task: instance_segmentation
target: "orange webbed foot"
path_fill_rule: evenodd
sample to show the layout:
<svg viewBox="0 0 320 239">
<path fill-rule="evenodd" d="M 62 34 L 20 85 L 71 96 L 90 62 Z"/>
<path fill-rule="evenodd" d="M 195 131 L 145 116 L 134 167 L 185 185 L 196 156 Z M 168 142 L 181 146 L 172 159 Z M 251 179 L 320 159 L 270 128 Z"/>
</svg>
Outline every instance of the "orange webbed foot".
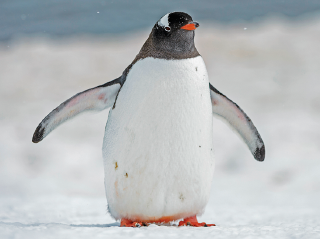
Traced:
<svg viewBox="0 0 320 239">
<path fill-rule="evenodd" d="M 128 219 L 122 218 L 124 219 L 121 219 L 120 227 L 135 227 L 148 226 L 147 223 L 143 222 L 132 221 Z"/>
<path fill-rule="evenodd" d="M 196 216 L 191 216 L 193 217 L 186 218 L 182 221 L 179 222 L 179 226 L 185 226 L 202 227 L 206 227 L 217 226 L 214 224 L 207 224 L 203 222 L 204 223 L 199 223 L 197 220 Z"/>
</svg>

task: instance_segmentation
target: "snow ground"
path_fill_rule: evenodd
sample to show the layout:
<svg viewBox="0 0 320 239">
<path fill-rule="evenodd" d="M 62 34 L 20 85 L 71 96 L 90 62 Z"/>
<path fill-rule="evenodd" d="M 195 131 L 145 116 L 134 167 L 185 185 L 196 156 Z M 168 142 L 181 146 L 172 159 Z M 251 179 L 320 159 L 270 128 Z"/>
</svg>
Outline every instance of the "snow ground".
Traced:
<svg viewBox="0 0 320 239">
<path fill-rule="evenodd" d="M 0 238 L 123 238 L 140 237 L 247 238 L 320 238 L 320 126 L 320 91 L 319 86 L 320 66 L 320 17 L 306 21 L 288 22 L 284 19 L 269 19 L 258 24 L 236 24 L 227 26 L 202 24 L 196 32 L 196 45 L 206 62 L 211 82 L 217 89 L 239 104 L 254 122 L 266 144 L 266 160 L 262 163 L 254 161 L 248 149 L 228 127 L 218 119 L 214 120 L 216 167 L 211 199 L 204 214 L 200 217 L 200 221 L 218 224 L 211 228 L 196 228 L 169 226 L 150 226 L 146 228 L 121 228 L 106 212 L 106 201 L 104 191 L 101 146 L 108 111 L 93 115 L 85 114 L 62 126 L 49 135 L 42 143 L 31 144 L 32 134 L 38 124 L 49 112 L 63 101 L 76 93 L 116 78 L 135 56 L 149 33 L 140 32 L 129 35 L 99 39 L 88 37 L 80 37 L 59 42 L 46 39 L 21 39 L 0 47 Z"/>
</svg>

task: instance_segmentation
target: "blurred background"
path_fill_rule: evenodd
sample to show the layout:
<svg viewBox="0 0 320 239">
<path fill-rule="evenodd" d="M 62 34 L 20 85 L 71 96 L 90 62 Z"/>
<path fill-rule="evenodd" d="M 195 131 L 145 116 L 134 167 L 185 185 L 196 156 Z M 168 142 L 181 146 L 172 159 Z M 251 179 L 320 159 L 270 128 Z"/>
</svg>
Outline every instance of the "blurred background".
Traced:
<svg viewBox="0 0 320 239">
<path fill-rule="evenodd" d="M 122 0 L 118 1 L 102 0 L 13 0 L 1 0 L 0 5 L 0 222 L 7 227 L 11 223 L 89 223 L 113 223 L 113 219 L 106 213 L 106 202 L 104 189 L 101 147 L 108 111 L 95 114 L 84 114 L 58 128 L 40 143 L 34 145 L 31 141 L 34 130 L 43 118 L 62 102 L 79 92 L 117 78 L 135 57 L 157 20 L 168 12 L 185 11 L 201 24 L 196 31 L 196 47 L 205 60 L 211 83 L 220 91 L 238 104 L 250 117 L 259 131 L 266 145 L 266 158 L 263 164 L 254 160 L 247 147 L 235 133 L 221 119 L 214 119 L 214 144 L 216 167 L 211 198 L 203 218 L 221 225 L 259 224 L 278 225 L 282 222 L 291 223 L 295 228 L 307 223 L 318 226 L 320 217 L 320 105 L 320 1 L 277 0 L 223 0 L 172 1 Z M 5 236 L 13 235 L 10 229 Z"/>
</svg>

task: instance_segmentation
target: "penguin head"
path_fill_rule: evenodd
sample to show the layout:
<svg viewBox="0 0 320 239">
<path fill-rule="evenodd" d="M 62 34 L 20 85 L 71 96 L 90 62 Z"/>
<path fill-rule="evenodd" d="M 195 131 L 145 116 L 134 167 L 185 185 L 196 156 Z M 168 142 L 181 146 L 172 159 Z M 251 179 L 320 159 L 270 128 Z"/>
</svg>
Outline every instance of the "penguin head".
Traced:
<svg viewBox="0 0 320 239">
<path fill-rule="evenodd" d="M 182 54 L 195 49 L 194 44 L 194 31 L 199 25 L 198 23 L 193 21 L 192 17 L 186 13 L 182 12 L 171 12 L 173 13 L 168 13 L 158 20 L 154 26 L 151 33 L 153 41 L 153 46 L 160 50 L 173 53 Z"/>
<path fill-rule="evenodd" d="M 173 13 L 168 13 L 161 18 L 159 20 L 155 25 L 155 32 L 158 37 L 169 37 L 176 32 L 180 32 L 180 34 L 185 33 L 185 34 L 189 34 L 189 33 L 185 31 L 192 31 L 196 29 L 199 25 L 198 23 L 193 21 L 192 17 L 186 13 L 182 12 L 171 12 Z"/>
</svg>

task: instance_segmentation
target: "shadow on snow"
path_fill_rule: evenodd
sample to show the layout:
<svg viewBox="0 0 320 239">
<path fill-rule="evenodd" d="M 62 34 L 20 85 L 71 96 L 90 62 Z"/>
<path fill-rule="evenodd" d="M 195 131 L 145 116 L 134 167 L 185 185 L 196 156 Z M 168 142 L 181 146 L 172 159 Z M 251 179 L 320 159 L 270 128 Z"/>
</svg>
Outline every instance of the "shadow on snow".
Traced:
<svg viewBox="0 0 320 239">
<path fill-rule="evenodd" d="M 40 226 L 49 227 L 58 227 L 56 226 L 63 227 L 116 227 L 114 226 L 119 227 L 121 223 L 117 222 L 116 222 L 108 224 L 71 224 L 53 223 L 33 223 L 25 224 L 18 222 L 0 222 L 0 226 L 6 226 L 25 227 L 42 227 Z"/>
</svg>

